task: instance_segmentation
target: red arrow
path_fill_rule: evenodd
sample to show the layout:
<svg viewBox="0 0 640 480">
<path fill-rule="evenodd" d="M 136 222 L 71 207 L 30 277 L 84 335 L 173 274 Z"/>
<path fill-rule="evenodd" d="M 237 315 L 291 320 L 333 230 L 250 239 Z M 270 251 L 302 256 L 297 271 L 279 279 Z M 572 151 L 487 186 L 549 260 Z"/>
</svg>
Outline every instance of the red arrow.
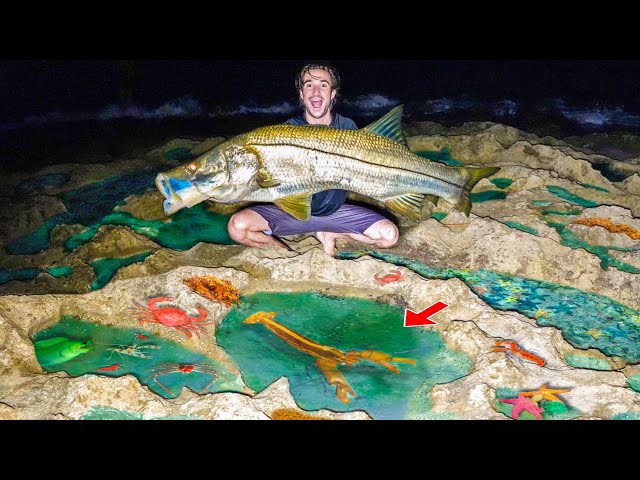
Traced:
<svg viewBox="0 0 640 480">
<path fill-rule="evenodd" d="M 448 304 L 438 301 L 420 312 L 416 313 L 409 309 L 405 309 L 404 326 L 408 327 L 430 325 L 434 325 L 438 323 L 429 319 L 429 317 L 448 307 Z"/>
</svg>

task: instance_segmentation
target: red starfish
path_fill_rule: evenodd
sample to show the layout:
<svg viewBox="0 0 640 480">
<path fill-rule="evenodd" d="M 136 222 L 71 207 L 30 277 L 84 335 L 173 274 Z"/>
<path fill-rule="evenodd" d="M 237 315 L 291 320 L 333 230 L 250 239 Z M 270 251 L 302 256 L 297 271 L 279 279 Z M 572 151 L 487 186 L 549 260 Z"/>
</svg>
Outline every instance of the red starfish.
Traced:
<svg viewBox="0 0 640 480">
<path fill-rule="evenodd" d="M 519 414 L 523 411 L 526 411 L 534 415 L 537 419 L 542 420 L 540 413 L 543 412 L 543 408 L 539 407 L 536 403 L 520 394 L 518 394 L 518 397 L 514 399 L 499 399 L 498 401 L 505 403 L 511 404 L 513 405 L 513 409 L 511 414 L 514 419 L 518 419 Z"/>
</svg>

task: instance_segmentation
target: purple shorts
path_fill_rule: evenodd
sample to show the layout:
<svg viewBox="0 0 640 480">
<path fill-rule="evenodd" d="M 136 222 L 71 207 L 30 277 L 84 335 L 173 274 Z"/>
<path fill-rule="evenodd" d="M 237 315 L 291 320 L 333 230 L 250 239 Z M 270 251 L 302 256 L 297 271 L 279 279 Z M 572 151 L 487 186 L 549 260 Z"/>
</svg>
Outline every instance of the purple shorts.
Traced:
<svg viewBox="0 0 640 480">
<path fill-rule="evenodd" d="M 344 204 L 334 213 L 326 216 L 311 216 L 309 221 L 299 221 L 273 204 L 252 206 L 247 208 L 261 215 L 268 223 L 270 231 L 263 232 L 269 235 L 283 236 L 314 232 L 354 233 L 361 234 L 374 223 L 387 218 L 383 215 L 363 207 L 354 205 Z"/>
</svg>

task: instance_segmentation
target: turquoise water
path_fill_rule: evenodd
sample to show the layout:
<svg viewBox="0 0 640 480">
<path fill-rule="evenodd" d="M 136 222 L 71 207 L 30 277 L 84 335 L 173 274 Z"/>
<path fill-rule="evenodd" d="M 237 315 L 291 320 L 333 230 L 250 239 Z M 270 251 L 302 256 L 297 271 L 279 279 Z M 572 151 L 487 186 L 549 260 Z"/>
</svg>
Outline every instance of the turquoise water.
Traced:
<svg viewBox="0 0 640 480">
<path fill-rule="evenodd" d="M 640 374 L 635 374 L 637 375 L 632 375 L 627 378 L 628 386 L 633 390 L 637 392 L 640 392 Z"/>
<path fill-rule="evenodd" d="M 553 185 L 547 185 L 546 187 L 549 192 L 570 203 L 576 204 L 585 207 L 593 207 L 598 206 L 598 203 L 590 200 L 585 199 L 576 195 L 561 187 Z"/>
<path fill-rule="evenodd" d="M 223 215 L 215 213 L 207 209 L 207 202 L 202 202 L 192 207 L 182 209 L 166 220 L 145 220 L 139 219 L 126 212 L 112 212 L 101 219 L 100 223 L 90 227 L 85 231 L 71 237 L 65 242 L 65 250 L 69 252 L 77 248 L 91 239 L 101 225 L 124 225 L 145 236 L 164 247 L 182 251 L 191 248 L 200 242 L 204 242 L 229 245 L 236 244 L 230 237 L 227 230 L 227 226 L 230 215 Z"/>
<path fill-rule="evenodd" d="M 560 329 L 564 338 L 574 347 L 582 349 L 594 348 L 609 356 L 618 356 L 631 364 L 640 363 L 640 313 L 608 297 L 553 283 L 500 273 L 482 269 L 472 271 L 449 268 L 432 267 L 397 254 L 383 253 L 373 250 L 360 250 L 356 252 L 339 252 L 336 258 L 349 259 L 357 258 L 365 254 L 397 265 L 405 266 L 425 278 L 436 279 L 458 278 L 466 284 L 472 291 L 493 308 L 498 310 L 515 311 L 535 320 L 539 326 L 553 326 Z M 594 330 L 601 335 L 593 336 Z"/>
<path fill-rule="evenodd" d="M 57 278 L 70 275 L 73 271 L 73 267 L 63 266 L 61 267 L 50 267 L 44 270 L 36 268 L 27 268 L 11 270 L 0 268 L 0 285 L 13 280 L 31 280 L 37 277 L 39 273 L 44 271 Z"/>
<path fill-rule="evenodd" d="M 18 238 L 5 247 L 6 253 L 14 255 L 24 255 L 37 253 L 48 248 L 51 230 L 58 225 L 65 224 L 69 225 L 78 224 L 89 226 L 99 222 L 117 206 L 123 204 L 126 197 L 143 193 L 147 190 L 155 187 L 154 180 L 157 172 L 144 170 L 110 177 L 65 193 L 60 195 L 67 211 L 48 218 L 36 231 Z"/>
<path fill-rule="evenodd" d="M 611 417 L 611 420 L 640 420 L 640 412 L 635 411 L 637 412 L 628 412 L 617 414 Z"/>
<path fill-rule="evenodd" d="M 448 349 L 439 333 L 425 329 L 403 327 L 404 310 L 399 307 L 357 298 L 330 297 L 316 293 L 259 293 L 241 298 L 240 306 L 230 311 L 218 328 L 216 335 L 218 344 L 228 352 L 240 366 L 245 384 L 259 392 L 284 375 L 289 379 L 292 396 L 303 410 L 329 409 L 335 411 L 363 410 L 376 419 L 407 419 L 410 406 L 414 415 L 428 412 L 432 405 L 411 400 L 419 390 L 428 391 L 434 384 L 450 382 L 467 374 L 471 371 L 471 361 L 464 353 Z M 293 347 L 270 331 L 262 323 L 244 324 L 243 320 L 257 311 L 278 312 L 274 320 L 313 341 L 343 351 L 377 350 L 393 356 L 414 359 L 418 364 L 389 362 L 401 371 L 398 375 L 376 363 L 364 360 L 351 366 L 341 365 L 338 369 L 357 395 L 348 404 L 337 400 L 335 387 L 328 384 L 315 362 L 316 358 Z"/>
<path fill-rule="evenodd" d="M 223 391 L 242 391 L 242 384 L 240 379 L 226 371 L 222 364 L 184 347 L 177 343 L 152 334 L 139 328 L 120 328 L 91 323 L 72 316 L 64 316 L 61 321 L 50 328 L 38 332 L 33 338 L 33 342 L 56 337 L 65 337 L 73 340 L 84 341 L 91 340 L 96 349 L 60 364 L 45 368 L 46 372 L 63 371 L 74 377 L 89 374 L 101 375 L 115 377 L 130 374 L 135 376 L 141 383 L 146 385 L 155 393 L 165 398 L 173 398 L 179 395 L 183 387 L 187 387 L 197 393 L 207 393 Z M 129 346 L 135 346 L 138 353 L 151 357 L 143 358 L 116 352 L 108 348 L 118 348 L 125 349 Z M 192 365 L 197 368 L 190 373 L 179 371 L 178 365 Z M 99 371 L 98 368 L 109 367 L 119 364 L 119 369 L 111 371 Z M 146 336 L 145 340 L 138 338 L 138 334 Z M 219 378 L 210 385 L 216 374 Z M 203 336 L 202 341 L 212 341 Z"/>
<path fill-rule="evenodd" d="M 608 361 L 604 359 L 587 356 L 585 355 L 571 354 L 565 356 L 564 359 L 567 364 L 574 367 L 579 368 L 589 369 L 601 371 L 612 371 L 612 366 Z"/>
<path fill-rule="evenodd" d="M 538 231 L 533 228 L 527 226 L 513 221 L 506 221 L 503 223 L 511 228 L 512 228 L 526 232 L 535 235 L 539 235 Z"/>
<path fill-rule="evenodd" d="M 73 267 L 67 266 L 60 266 L 58 267 L 50 267 L 45 271 L 51 275 L 56 278 L 58 278 L 68 276 L 72 274 L 74 270 Z"/>
<path fill-rule="evenodd" d="M 452 166 L 463 166 L 464 163 L 451 157 L 448 147 L 441 150 L 431 151 L 426 150 L 414 152 L 417 155 L 430 160 L 447 165 Z"/>
<path fill-rule="evenodd" d="M 8 282 L 14 280 L 29 280 L 33 279 L 37 277 L 41 270 L 36 268 L 27 268 L 11 270 L 0 268 L 0 285 Z"/>
<path fill-rule="evenodd" d="M 513 182 L 513 180 L 509 178 L 503 177 L 499 178 L 494 178 L 489 181 L 499 188 L 502 189 L 508 188 Z"/>
<path fill-rule="evenodd" d="M 479 203 L 494 200 L 501 200 L 507 198 L 507 193 L 503 191 L 497 190 L 489 190 L 481 192 L 475 193 L 471 193 L 470 196 L 472 203 Z"/>
<path fill-rule="evenodd" d="M 609 249 L 621 251 L 629 251 L 634 249 L 619 247 L 595 245 L 590 244 L 581 240 L 571 231 L 566 228 L 567 224 L 552 221 L 548 219 L 543 219 L 549 226 L 555 229 L 562 238 L 561 244 L 574 249 L 581 248 L 597 256 L 601 261 L 601 268 L 607 269 L 610 265 L 622 271 L 635 274 L 640 273 L 640 269 L 630 264 L 623 262 L 608 254 Z"/>
<path fill-rule="evenodd" d="M 123 410 L 110 407 L 98 406 L 100 407 L 92 407 L 84 416 L 80 417 L 80 420 L 142 420 L 146 418 L 140 413 Z M 203 420 L 202 418 L 192 415 L 173 415 L 171 416 L 166 416 L 152 417 L 153 420 Z"/>
<path fill-rule="evenodd" d="M 142 261 L 154 252 L 148 251 L 127 257 L 119 258 L 105 258 L 93 261 L 90 264 L 93 268 L 96 274 L 96 278 L 89 288 L 92 290 L 97 290 L 103 287 L 107 284 L 120 268 Z"/>
</svg>

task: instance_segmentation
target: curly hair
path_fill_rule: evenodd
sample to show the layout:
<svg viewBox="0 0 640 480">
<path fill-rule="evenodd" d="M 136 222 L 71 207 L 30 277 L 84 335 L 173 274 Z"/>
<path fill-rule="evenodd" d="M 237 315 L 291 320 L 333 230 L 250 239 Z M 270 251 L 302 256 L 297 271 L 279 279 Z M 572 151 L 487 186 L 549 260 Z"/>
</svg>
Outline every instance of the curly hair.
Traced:
<svg viewBox="0 0 640 480">
<path fill-rule="evenodd" d="M 339 73 L 335 67 L 327 63 L 319 62 L 312 62 L 314 63 L 309 63 L 303 66 L 295 78 L 295 85 L 298 92 L 302 89 L 304 81 L 304 75 L 314 69 L 322 69 L 329 73 L 331 80 L 331 87 L 337 92 L 331 103 L 330 108 L 333 108 L 334 105 L 338 96 L 341 81 Z"/>
</svg>

